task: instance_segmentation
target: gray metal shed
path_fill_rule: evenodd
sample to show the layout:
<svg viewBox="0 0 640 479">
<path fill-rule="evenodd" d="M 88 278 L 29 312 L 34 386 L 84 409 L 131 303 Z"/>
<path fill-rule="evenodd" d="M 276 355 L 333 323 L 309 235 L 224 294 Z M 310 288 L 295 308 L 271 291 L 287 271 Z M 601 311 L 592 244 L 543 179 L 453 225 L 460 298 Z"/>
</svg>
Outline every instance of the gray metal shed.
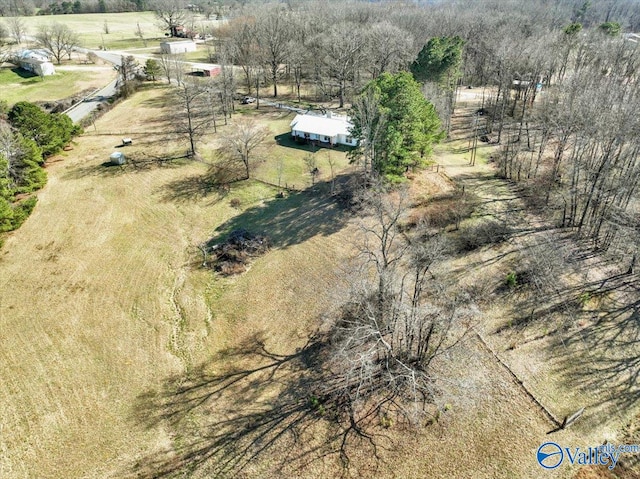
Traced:
<svg viewBox="0 0 640 479">
<path fill-rule="evenodd" d="M 115 152 L 110 155 L 110 160 L 111 164 L 117 165 L 121 165 L 125 164 L 126 161 L 124 153 L 120 152 Z"/>
</svg>

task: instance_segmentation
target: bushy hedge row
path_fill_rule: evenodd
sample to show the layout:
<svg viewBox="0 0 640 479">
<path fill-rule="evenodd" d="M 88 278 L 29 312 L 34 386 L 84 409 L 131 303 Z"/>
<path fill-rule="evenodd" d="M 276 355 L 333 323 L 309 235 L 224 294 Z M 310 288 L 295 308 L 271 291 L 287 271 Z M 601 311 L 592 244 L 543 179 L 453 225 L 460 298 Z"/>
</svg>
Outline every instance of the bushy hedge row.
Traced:
<svg viewBox="0 0 640 479">
<path fill-rule="evenodd" d="M 28 102 L 18 102 L 10 109 L 0 103 L 0 233 L 17 229 L 27 218 L 35 206 L 37 198 L 29 195 L 46 185 L 47 175 L 43 167 L 46 158 L 59 152 L 71 140 L 72 136 L 79 133 L 80 129 L 74 125 L 68 116 L 61 114 L 49 114 L 36 105 Z"/>
</svg>

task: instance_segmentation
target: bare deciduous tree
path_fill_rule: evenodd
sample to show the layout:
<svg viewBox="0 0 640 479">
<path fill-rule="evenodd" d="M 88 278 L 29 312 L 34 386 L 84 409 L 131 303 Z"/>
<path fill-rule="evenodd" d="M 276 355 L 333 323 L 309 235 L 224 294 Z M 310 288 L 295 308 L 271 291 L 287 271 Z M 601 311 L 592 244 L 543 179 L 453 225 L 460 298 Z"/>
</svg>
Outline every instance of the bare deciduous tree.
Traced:
<svg viewBox="0 0 640 479">
<path fill-rule="evenodd" d="M 6 20 L 7 25 L 11 35 L 18 44 L 21 44 L 24 38 L 27 33 L 27 29 L 26 25 L 24 21 L 21 17 L 11 17 Z"/>
<path fill-rule="evenodd" d="M 221 99 L 221 103 L 225 124 L 228 116 L 230 118 L 232 113 L 234 110 L 234 93 L 236 89 L 236 82 L 233 65 L 230 64 L 230 60 L 225 46 L 219 49 L 218 58 L 218 62 L 220 65 L 220 74 L 216 77 L 215 81 L 218 88 Z"/>
<path fill-rule="evenodd" d="M 196 143 L 206 132 L 208 128 L 215 119 L 211 114 L 211 98 L 206 85 L 202 82 L 195 79 L 190 79 L 180 82 L 174 91 L 176 96 L 176 102 L 181 108 L 183 115 L 178 115 L 175 123 L 178 131 L 188 138 L 191 156 L 196 156 Z"/>
<path fill-rule="evenodd" d="M 9 124 L 4 121 L 0 121 L 0 158 L 4 158 L 6 162 L 6 169 L 5 174 L 0 174 L 0 178 L 4 178 L 14 183 L 18 175 L 17 168 L 17 164 L 22 153 L 19 143 L 16 141 L 16 137 Z"/>
<path fill-rule="evenodd" d="M 293 76 L 298 104 L 301 100 L 301 88 L 304 70 L 309 61 L 309 52 L 307 46 L 297 40 L 292 40 L 288 49 L 288 64 Z"/>
<path fill-rule="evenodd" d="M 442 256 L 446 250 L 442 236 L 421 235 L 412 240 L 401 233 L 400 227 L 407 210 L 407 199 L 403 193 L 393 193 L 391 200 L 387 192 L 374 189 L 367 192 L 364 201 L 370 215 L 364 228 L 366 242 L 362 250 L 365 265 L 358 275 L 351 300 L 343 308 L 333 328 L 332 351 L 328 365 L 330 375 L 321 388 L 323 396 L 341 406 L 350 419 L 351 423 L 356 425 L 373 418 L 382 419 L 391 415 L 415 425 L 421 424 L 427 412 L 426 406 L 434 401 L 436 393 L 431 365 L 434 359 L 460 341 L 476 313 L 475 308 L 462 293 L 445 292 L 442 285 L 432 278 L 431 268 Z"/>
<path fill-rule="evenodd" d="M 38 27 L 38 31 L 36 35 L 36 40 L 39 45 L 51 51 L 58 64 L 60 64 L 63 56 L 66 54 L 70 55 L 74 48 L 79 47 L 79 38 L 75 32 L 67 25 L 61 23 L 55 22 L 48 24 L 43 24 Z"/>
<path fill-rule="evenodd" d="M 314 41 L 314 51 L 321 58 L 328 76 L 336 82 L 341 109 L 344 106 L 348 87 L 350 83 L 356 82 L 356 77 L 360 67 L 363 56 L 363 49 L 366 41 L 364 33 L 359 25 L 355 24 L 341 23 L 332 27 L 329 31 L 316 37 Z"/>
<path fill-rule="evenodd" d="M 308 173 L 311 179 L 311 185 L 313 186 L 315 185 L 315 181 L 319 171 L 317 167 L 317 160 L 314 154 L 308 153 L 304 158 L 304 162 Z"/>
<path fill-rule="evenodd" d="M 159 61 L 162 72 L 168 83 L 171 84 L 174 79 L 178 85 L 184 80 L 184 56 L 181 54 L 162 54 Z"/>
<path fill-rule="evenodd" d="M 411 61 L 413 54 L 413 39 L 410 33 L 386 21 L 374 24 L 366 33 L 367 39 L 367 45 L 365 51 L 367 68 L 374 78 L 384 72 L 394 73 L 403 68 Z"/>
<path fill-rule="evenodd" d="M 134 32 L 135 36 L 139 38 L 143 43 L 146 48 L 147 45 L 147 41 L 144 35 L 144 32 L 141 27 L 139 22 L 137 22 L 135 31 Z"/>
<path fill-rule="evenodd" d="M 363 166 L 364 172 L 368 176 L 377 171 L 377 157 L 376 146 L 384 128 L 385 119 L 384 115 L 380 115 L 380 104 L 378 96 L 374 89 L 369 89 L 365 94 L 360 96 L 354 101 L 351 113 L 352 117 L 357 120 L 356 124 L 360 125 L 359 131 L 353 132 L 355 136 L 361 138 L 359 142 L 358 147 L 351 152 L 351 156 L 352 160 L 361 161 Z"/>
<path fill-rule="evenodd" d="M 2 23 L 0 23 L 0 43 L 5 43 L 6 39 L 9 37 L 9 31 L 8 24 Z"/>
<path fill-rule="evenodd" d="M 222 136 L 223 148 L 229 156 L 239 161 L 243 164 L 245 172 L 245 179 L 249 179 L 250 173 L 251 155 L 262 142 L 270 131 L 260 126 L 253 121 L 244 119 L 238 121 Z"/>
<path fill-rule="evenodd" d="M 262 12 L 260 12 L 256 19 L 256 28 L 259 41 L 260 55 L 267 66 L 270 79 L 273 85 L 273 98 L 277 97 L 278 93 L 277 85 L 282 66 L 288 55 L 289 39 L 291 35 L 290 28 L 288 24 L 289 19 L 286 10 L 272 7 Z"/>
<path fill-rule="evenodd" d="M 235 64 L 240 65 L 244 73 L 248 95 L 252 92 L 254 80 L 254 71 L 260 62 L 260 50 L 257 40 L 258 36 L 256 31 L 255 18 L 251 17 L 239 17 L 218 30 L 218 35 L 225 40 L 225 46 L 228 57 Z"/>
<path fill-rule="evenodd" d="M 0 65 L 6 61 L 9 57 L 11 49 L 9 45 L 5 41 L 6 36 L 7 38 L 8 32 L 6 29 L 4 24 L 0 23 Z"/>
<path fill-rule="evenodd" d="M 276 162 L 276 167 L 277 181 L 278 187 L 281 187 L 282 178 L 284 171 L 284 166 L 285 166 L 283 157 L 281 156 L 277 156 L 279 157 L 275 160 Z"/>
<path fill-rule="evenodd" d="M 90 62 L 93 64 L 97 64 L 100 60 L 100 58 L 94 52 L 90 51 L 89 51 L 86 56 L 88 62 Z"/>
<path fill-rule="evenodd" d="M 182 25 L 183 25 L 187 18 L 187 11 L 185 8 L 184 2 L 180 0 L 157 0 L 153 3 L 154 9 L 153 8 L 154 14 L 158 21 L 160 28 L 166 31 L 169 31 L 170 36 L 174 37 L 177 36 L 177 28 Z"/>
</svg>

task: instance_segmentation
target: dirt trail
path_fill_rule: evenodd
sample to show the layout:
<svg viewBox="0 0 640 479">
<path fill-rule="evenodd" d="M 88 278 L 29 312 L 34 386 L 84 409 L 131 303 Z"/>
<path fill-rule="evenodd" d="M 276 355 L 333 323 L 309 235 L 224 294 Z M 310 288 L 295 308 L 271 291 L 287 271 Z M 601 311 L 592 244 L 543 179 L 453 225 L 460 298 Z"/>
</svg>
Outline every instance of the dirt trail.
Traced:
<svg viewBox="0 0 640 479">
<path fill-rule="evenodd" d="M 634 359 L 640 356 L 638 352 L 626 344 L 617 345 L 616 338 L 622 332 L 626 338 L 633 333 L 626 317 L 636 311 L 628 291 L 634 278 L 621 278 L 611 263 L 584 249 L 568 232 L 556 229 L 547 220 L 526 209 L 518 186 L 496 176 L 496 168 L 490 157 L 496 154 L 497 146 L 479 143 L 476 164 L 469 166 L 469 138 L 473 133 L 473 116 L 479 105 L 470 105 L 459 109 L 453 117 L 451 139 L 439 148 L 436 157 L 441 172 L 467 192 L 476 195 L 481 202 L 472 217 L 492 217 L 510 227 L 513 233 L 506 243 L 480 249 L 452 262 L 451 268 L 457 270 L 461 283 L 481 289 L 487 299 L 483 305 L 483 319 L 476 329 L 490 348 L 529 393 L 555 417 L 561 419 L 582 407 L 586 408 L 584 417 L 572 427 L 575 445 L 589 445 L 607 440 L 620 442 L 624 425 L 637 409 L 638 388 L 633 385 Z M 562 251 L 569 266 L 560 273 L 555 291 L 545 294 L 532 290 L 528 293 L 515 293 L 509 296 L 499 292 L 506 274 L 521 267 L 520 261 L 530 248 L 541 245 L 548 249 Z M 513 325 L 527 316 L 531 317 L 531 324 Z M 576 296 L 587 298 L 582 305 L 574 305 Z M 603 364 L 611 364 L 615 371 L 608 372 Z"/>
<path fill-rule="evenodd" d="M 516 186 L 496 175 L 496 170 L 491 158 L 495 153 L 496 146 L 478 143 L 478 153 L 475 165 L 470 165 L 469 139 L 473 132 L 473 120 L 477 105 L 458 109 L 452 120 L 452 129 L 449 141 L 442 146 L 437 157 L 441 172 L 467 193 L 476 196 L 480 202 L 472 217 L 489 217 L 507 225 L 515 231 L 524 231 L 539 228 L 543 225 L 541 219 L 528 212 Z M 534 408 L 543 407 L 541 413 L 559 425 L 560 415 L 532 390 L 525 381 L 510 365 L 500 353 L 505 348 L 491 336 L 497 323 L 504 318 L 505 312 L 491 308 L 490 313 L 475 330 L 480 340 L 486 347 L 486 352 L 491 355 L 502 365 L 515 380 L 516 383 L 530 399 Z M 478 283 L 501 275 L 500 270 L 503 263 L 507 262 L 510 255 L 526 245 L 527 239 L 520 237 L 512 240 L 497 252 L 492 250 L 481 253 L 471 253 L 466 259 L 472 259 L 466 264 L 461 264 L 462 281 L 468 284 Z M 494 258 L 489 259 L 490 254 L 495 254 Z"/>
</svg>

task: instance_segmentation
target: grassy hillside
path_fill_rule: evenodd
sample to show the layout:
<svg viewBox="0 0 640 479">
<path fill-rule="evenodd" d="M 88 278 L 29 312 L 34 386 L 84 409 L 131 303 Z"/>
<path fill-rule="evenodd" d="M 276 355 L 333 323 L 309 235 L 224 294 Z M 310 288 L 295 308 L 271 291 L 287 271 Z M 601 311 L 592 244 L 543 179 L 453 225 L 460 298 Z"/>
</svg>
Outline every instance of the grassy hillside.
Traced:
<svg viewBox="0 0 640 479">
<path fill-rule="evenodd" d="M 146 38 L 159 38 L 165 35 L 157 26 L 152 12 L 128 12 L 126 13 L 80 14 L 20 17 L 24 20 L 29 35 L 35 35 L 39 26 L 55 22 L 64 23 L 79 35 L 82 46 L 89 48 L 97 48 L 102 45 L 104 40 L 104 46 L 109 49 L 122 48 L 130 43 L 122 44 L 123 41 L 135 41 L 136 37 L 135 33 L 138 22 Z M 105 33 L 105 21 L 110 33 Z"/>
<path fill-rule="evenodd" d="M 184 179 L 207 174 L 206 166 L 196 163 L 122 170 L 102 166 L 120 137 L 105 135 L 114 124 L 125 127 L 120 120 L 129 117 L 130 131 L 137 144 L 149 145 L 162 137 L 136 134 L 128 108 L 137 108 L 136 120 L 162 121 L 161 109 L 154 107 L 152 92 L 109 114 L 96 123 L 97 131 L 79 139 L 74 149 L 49 167 L 50 182 L 39 196 L 39 206 L 24 226 L 7 240 L 0 258 L 0 328 L 3 332 L 0 353 L 0 367 L 6 386 L 0 394 L 3 430 L 0 449 L 1 477 L 105 477 L 110 473 L 119 477 L 139 453 L 169 441 L 160 428 L 148 432 L 132 415 L 137 397 L 157 387 L 166 378 L 186 371 L 229 343 L 265 328 L 277 347 L 287 347 L 306 335 L 309 320 L 321 310 L 323 288 L 330 286 L 330 264 L 343 254 L 350 243 L 333 239 L 342 229 L 331 217 L 336 213 L 330 204 L 304 203 L 294 198 L 271 212 L 271 222 L 282 226 L 299 218 L 289 216 L 289 210 L 303 211 L 312 204 L 324 209 L 332 231 L 305 230 L 282 240 L 283 248 L 258 261 L 249 274 L 236 280 L 217 280 L 211 271 L 198 269 L 196 244 L 211 237 L 217 227 L 248 210 L 262 206 L 269 212 L 277 190 L 253 182 L 236 184 L 226 197 L 194 191 L 192 196 L 180 189 Z M 240 224 L 256 225 L 253 213 L 247 213 Z M 243 198 L 241 209 L 229 206 L 231 197 Z M 325 282 L 315 273 L 326 270 Z M 265 285 L 270 284 L 270 294 L 265 296 Z"/>
<path fill-rule="evenodd" d="M 49 167 L 49 180 L 30 219 L 8 239 L 0 253 L 0 374 L 6 387 L 0 389 L 0 478 L 76 478 L 235 477 L 258 478 L 289 477 L 459 477 L 492 478 L 541 477 L 534 453 L 553 426 L 477 335 L 470 335 L 461 347 L 437 360 L 439 420 L 411 435 L 401 425 L 372 427 L 373 440 L 364 439 L 348 448 L 349 468 L 340 459 L 341 437 L 330 412 L 314 410 L 306 376 L 315 357 L 308 338 L 323 327 L 323 318 L 344 299 L 361 229 L 360 219 L 344 212 L 328 194 L 326 184 L 309 191 L 302 158 L 311 153 L 323 162 L 329 150 L 310 151 L 285 146 L 289 115 L 273 110 L 245 111 L 273 132 L 256 154 L 255 180 L 235 183 L 227 191 L 209 183 L 209 164 L 187 160 L 156 161 L 183 153 L 187 146 L 175 137 L 163 87 L 138 93 L 104 116 Z M 449 274 L 461 284 L 476 287 L 482 313 L 476 326 L 503 358 L 516 362 L 495 327 L 515 313 L 494 292 L 510 264 L 514 245 L 507 243 L 450 258 L 435 274 Z M 245 274 L 224 279 L 203 266 L 198 244 L 240 227 L 268 235 L 272 250 L 255 260 Z M 506 183 L 494 178 L 484 160 L 471 170 L 463 156 L 443 146 L 438 157 L 450 175 L 462 180 L 482 201 L 470 224 L 491 215 L 501 218 L 520 204 Z M 614 428 L 591 421 L 552 437 L 563 444 L 593 444 Z M 450 178 L 431 169 L 415 176 L 413 193 L 416 200 L 454 188 Z M 554 395 L 542 391 L 543 400 L 559 415 L 574 406 L 573 399 L 565 403 L 568 388 L 560 375 L 547 379 Z M 123 150 L 136 163 L 114 168 L 103 164 L 125 134 L 135 141 Z M 277 189 L 271 185 L 277 158 L 283 158 L 287 181 L 297 185 L 285 198 L 276 198 Z M 527 365 L 513 364 L 518 374 L 548 378 L 528 369 L 545 357 L 545 347 L 532 340 Z M 217 135 L 206 136 L 200 148 L 204 159 L 212 162 Z M 341 171 L 349 171 L 345 153 L 332 150 Z M 563 466 L 553 477 L 570 477 L 574 470 Z M 321 179 L 327 181 L 327 163 L 320 163 Z"/>
</svg>

